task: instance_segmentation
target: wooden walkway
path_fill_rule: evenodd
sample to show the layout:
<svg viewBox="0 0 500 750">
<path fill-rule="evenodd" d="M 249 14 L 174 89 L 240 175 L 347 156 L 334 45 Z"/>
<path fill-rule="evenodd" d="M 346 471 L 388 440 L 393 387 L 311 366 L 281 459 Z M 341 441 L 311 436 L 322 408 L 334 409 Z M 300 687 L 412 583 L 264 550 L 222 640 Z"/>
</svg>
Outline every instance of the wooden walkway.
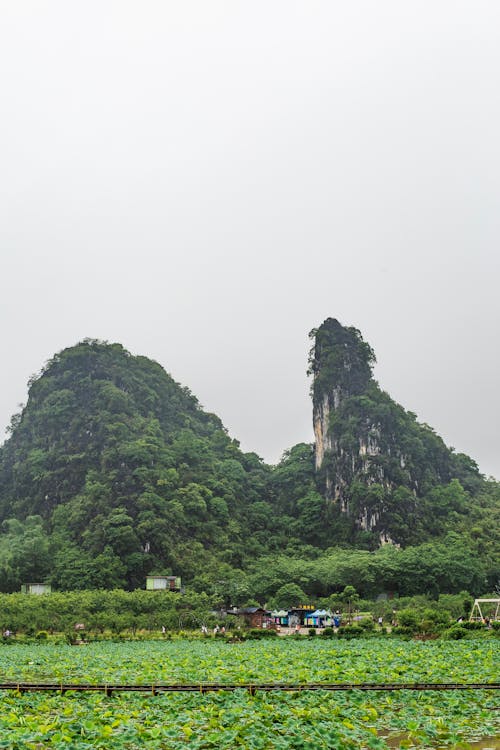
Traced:
<svg viewBox="0 0 500 750">
<path fill-rule="evenodd" d="M 258 691 L 268 692 L 273 691 L 299 692 L 304 691 L 396 691 L 403 690 L 426 691 L 461 690 L 500 690 L 500 683 L 226 683 L 161 684 L 148 685 L 144 684 L 92 684 L 70 683 L 0 683 L 0 690 L 13 691 L 21 694 L 27 692 L 58 692 L 62 694 L 69 692 L 103 692 L 110 697 L 115 692 L 140 692 L 156 695 L 164 693 L 181 692 L 201 693 L 244 690 L 253 695 Z"/>
</svg>

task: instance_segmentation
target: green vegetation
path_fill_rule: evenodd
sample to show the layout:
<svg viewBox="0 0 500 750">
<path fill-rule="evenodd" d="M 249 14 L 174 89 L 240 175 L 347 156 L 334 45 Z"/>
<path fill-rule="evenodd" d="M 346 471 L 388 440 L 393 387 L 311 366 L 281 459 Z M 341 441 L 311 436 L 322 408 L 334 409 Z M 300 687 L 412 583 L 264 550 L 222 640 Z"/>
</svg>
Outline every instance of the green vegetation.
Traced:
<svg viewBox="0 0 500 750">
<path fill-rule="evenodd" d="M 204 412 L 193 395 L 174 381 L 156 362 L 130 355 L 121 345 L 88 340 L 57 354 L 30 383 L 28 404 L 12 421 L 10 437 L 0 449 L 0 591 L 15 592 L 26 582 L 48 582 L 59 591 L 144 588 L 147 573 L 180 575 L 188 589 L 207 595 L 214 606 L 266 603 L 286 607 L 300 599 L 328 598 L 352 584 L 361 597 L 373 597 L 385 591 L 398 595 L 479 592 L 495 587 L 500 577 L 498 550 L 500 484 L 482 479 L 471 459 L 453 454 L 432 431 L 382 393 L 370 375 L 374 354 L 357 331 L 328 320 L 317 330 L 311 363 L 314 406 L 336 389 L 339 401 L 330 414 L 329 435 L 333 448 L 325 454 L 324 466 L 316 473 L 313 446 L 300 443 L 286 452 L 277 467 L 266 466 L 256 454 L 242 452 L 216 416 Z M 326 473 L 334 472 L 345 493 L 346 507 L 325 496 Z M 380 531 L 401 544 L 380 548 Z M 359 452 L 360 439 L 371 446 L 369 460 Z M 373 527 L 361 528 L 360 517 L 375 519 Z M 345 474 L 343 460 L 356 470 Z"/>
<path fill-rule="evenodd" d="M 14 591 L 27 579 L 49 580 L 59 589 L 141 587 L 148 572 L 173 572 L 189 577 L 198 570 L 224 563 L 237 568 L 247 546 L 246 535 L 272 508 L 261 500 L 270 470 L 255 454 L 243 454 L 228 436 L 218 418 L 203 411 L 188 390 L 179 386 L 155 363 L 143 357 L 133 357 L 119 345 L 87 341 L 56 356 L 31 384 L 27 408 L 13 420 L 11 439 L 0 450 L 0 517 L 6 520 L 0 543 L 1 584 L 4 591 Z"/>
<path fill-rule="evenodd" d="M 133 749 L 140 748 L 244 748 L 262 750 L 272 747 L 330 750 L 334 748 L 387 748 L 391 737 L 400 738 L 399 747 L 467 747 L 466 741 L 497 735 L 500 729 L 493 691 L 361 693 L 258 693 L 254 697 L 244 691 L 232 693 L 147 696 L 115 693 L 112 699 L 100 694 L 0 694 L 0 747 L 18 750 L 46 747 L 82 750 L 89 748 Z M 386 681 L 467 681 L 490 682 L 496 679 L 495 650 L 486 641 L 414 643 L 399 641 L 336 641 L 318 638 L 276 639 L 229 644 L 215 640 L 114 644 L 92 644 L 82 648 L 41 643 L 35 647 L 17 646 L 0 649 L 0 672 L 3 680 L 158 684 L 162 682 L 335 681 L 341 682 Z"/>
<path fill-rule="evenodd" d="M 459 532 L 476 549 L 475 541 L 481 539 L 482 552 L 492 563 L 498 544 L 500 494 L 497 482 L 485 482 L 472 459 L 449 448 L 428 425 L 419 423 L 414 413 L 407 411 L 382 390 L 371 374 L 375 355 L 358 330 L 344 327 L 336 320 L 330 318 L 310 333 L 314 340 L 310 355 L 309 373 L 313 375 L 312 391 L 315 421 L 319 419 L 324 455 L 317 479 L 322 495 L 331 500 L 330 517 L 323 518 L 326 529 L 335 529 L 336 540 L 371 549 L 379 547 L 381 535 L 405 547 L 440 538 L 450 531 Z"/>
<path fill-rule="evenodd" d="M 211 605 L 208 595 L 191 592 L 185 596 L 168 592 L 157 592 L 138 590 L 131 592 L 120 590 L 94 590 L 59 593 L 37 596 L 29 596 L 22 594 L 0 595 L 0 627 L 3 632 L 7 630 L 28 637 L 39 636 L 40 631 L 65 635 L 70 641 L 82 636 L 73 628 L 77 622 L 85 626 L 86 638 L 90 632 L 95 637 L 101 637 L 105 632 L 111 637 L 126 631 L 128 637 L 132 637 L 139 629 L 158 635 L 163 627 L 169 631 L 188 630 L 199 630 L 202 623 L 215 623 L 214 617 L 210 615 Z M 13 639 L 3 639 L 7 642 Z"/>
<path fill-rule="evenodd" d="M 218 608 L 222 602 L 217 594 L 210 597 L 204 592 L 186 591 L 184 595 L 167 592 L 108 590 L 61 592 L 37 596 L 29 596 L 22 594 L 0 594 L 0 632 L 10 631 L 16 635 L 3 638 L 5 643 L 16 643 L 34 639 L 63 641 L 107 639 L 157 638 L 165 627 L 167 638 L 181 631 L 201 638 L 202 624 L 210 629 L 218 624 L 242 638 L 256 633 L 248 633 L 244 621 L 231 615 L 222 618 Z M 500 628 L 487 629 L 481 624 L 467 622 L 473 600 L 465 591 L 455 595 L 441 595 L 437 600 L 422 595 L 382 601 L 362 600 L 352 586 L 347 586 L 340 593 L 316 599 L 315 605 L 342 613 L 342 624 L 350 623 L 355 627 L 360 626 L 361 633 L 349 628 L 347 635 L 370 634 L 386 637 L 386 628 L 398 623 L 390 632 L 404 635 L 452 637 L 447 631 L 459 625 L 465 637 L 495 638 L 500 635 Z M 84 634 L 74 629 L 77 622 L 85 626 Z M 268 630 L 256 630 L 264 637 L 275 632 Z M 383 627 L 373 625 L 381 616 Z"/>
</svg>

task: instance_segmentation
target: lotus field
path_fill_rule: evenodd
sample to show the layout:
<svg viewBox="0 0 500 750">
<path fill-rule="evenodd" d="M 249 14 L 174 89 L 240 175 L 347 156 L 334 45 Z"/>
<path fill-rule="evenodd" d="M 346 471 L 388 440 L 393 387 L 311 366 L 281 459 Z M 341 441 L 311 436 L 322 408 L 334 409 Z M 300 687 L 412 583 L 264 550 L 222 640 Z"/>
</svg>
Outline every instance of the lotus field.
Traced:
<svg viewBox="0 0 500 750">
<path fill-rule="evenodd" d="M 104 748 L 108 750 L 233 748 L 334 750 L 338 749 L 404 747 L 437 748 L 500 747 L 499 696 L 495 690 L 362 692 L 258 692 L 254 696 L 244 689 L 234 692 L 202 693 L 114 693 L 111 698 L 102 693 L 68 692 L 64 694 L 0 692 L 0 748 L 23 750 Z M 344 641 L 319 638 L 285 638 L 232 643 L 210 638 L 202 640 L 186 640 L 112 643 L 104 642 L 75 647 L 48 643 L 0 646 L 0 682 L 142 684 L 210 682 L 230 683 L 293 682 L 493 682 L 498 680 L 498 641 L 494 639 L 419 642 L 390 639 Z"/>
</svg>

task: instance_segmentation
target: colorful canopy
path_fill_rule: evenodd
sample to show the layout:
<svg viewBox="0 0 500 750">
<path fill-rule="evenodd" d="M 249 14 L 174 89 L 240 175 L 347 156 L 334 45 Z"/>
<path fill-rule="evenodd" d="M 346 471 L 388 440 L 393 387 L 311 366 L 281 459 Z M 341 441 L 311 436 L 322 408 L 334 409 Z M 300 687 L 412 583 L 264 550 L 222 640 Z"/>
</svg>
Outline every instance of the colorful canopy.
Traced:
<svg viewBox="0 0 500 750">
<path fill-rule="evenodd" d="M 271 617 L 278 618 L 284 618 L 288 617 L 288 611 L 284 610 L 275 610 L 270 612 Z"/>
</svg>

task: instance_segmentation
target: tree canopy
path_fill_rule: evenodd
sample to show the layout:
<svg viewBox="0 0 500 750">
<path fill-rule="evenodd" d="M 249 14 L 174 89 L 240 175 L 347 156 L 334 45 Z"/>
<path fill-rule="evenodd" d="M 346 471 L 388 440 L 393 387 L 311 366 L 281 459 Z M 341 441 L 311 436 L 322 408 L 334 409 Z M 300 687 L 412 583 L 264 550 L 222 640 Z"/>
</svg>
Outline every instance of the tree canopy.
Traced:
<svg viewBox="0 0 500 750">
<path fill-rule="evenodd" d="M 373 352 L 358 332 L 331 321 L 317 332 L 310 365 L 315 377 L 314 400 L 337 382 L 343 397 L 328 426 L 342 453 L 327 456 L 329 471 L 337 471 L 348 460 L 355 469 L 349 477 L 349 513 L 324 497 L 324 474 L 315 470 L 314 446 L 304 443 L 289 448 L 277 466 L 266 465 L 255 453 L 244 453 L 216 416 L 203 410 L 195 397 L 151 359 L 133 356 L 120 345 L 88 339 L 55 355 L 30 383 L 28 403 L 12 420 L 10 436 L 0 450 L 0 590 L 17 591 L 23 582 L 46 581 L 58 590 L 142 588 L 149 573 L 180 575 L 195 591 L 206 592 L 228 604 L 274 601 L 278 607 L 300 596 L 328 596 L 351 585 L 364 596 L 388 589 L 402 594 L 468 590 L 479 591 L 499 578 L 498 533 L 499 484 L 482 479 L 472 459 L 452 453 L 435 433 L 391 400 L 372 379 Z M 387 531 L 398 544 L 381 547 L 378 528 L 361 528 L 357 521 L 366 508 L 376 509 Z M 366 471 L 356 470 L 361 437 L 368 441 L 375 424 L 379 449 Z"/>
</svg>

